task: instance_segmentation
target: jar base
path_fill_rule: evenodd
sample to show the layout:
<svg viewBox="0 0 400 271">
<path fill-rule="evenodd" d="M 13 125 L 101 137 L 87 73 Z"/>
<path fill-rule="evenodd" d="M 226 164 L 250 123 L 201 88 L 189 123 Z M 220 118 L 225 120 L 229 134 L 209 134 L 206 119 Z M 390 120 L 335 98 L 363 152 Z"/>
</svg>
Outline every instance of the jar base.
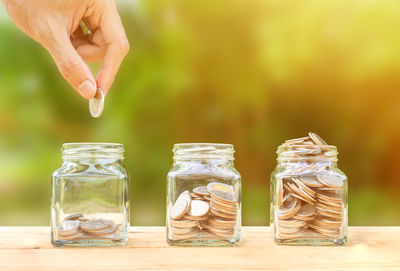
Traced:
<svg viewBox="0 0 400 271">
<path fill-rule="evenodd" d="M 223 239 L 217 240 L 219 239 L 212 240 L 208 239 L 196 239 L 176 240 L 168 239 L 167 241 L 170 246 L 198 246 L 215 247 L 219 247 L 238 246 L 241 242 L 240 238 L 236 238 L 234 239 L 228 239 L 230 240 Z"/>
<path fill-rule="evenodd" d="M 288 239 L 281 239 L 275 238 L 275 242 L 279 245 L 303 246 L 343 246 L 347 241 L 347 237 L 342 237 L 344 238 L 332 239 L 314 239 L 308 238 Z"/>
<path fill-rule="evenodd" d="M 110 247 L 125 246 L 127 243 L 127 239 L 122 239 L 120 240 L 52 240 L 52 242 L 53 246 L 58 247 Z"/>
</svg>

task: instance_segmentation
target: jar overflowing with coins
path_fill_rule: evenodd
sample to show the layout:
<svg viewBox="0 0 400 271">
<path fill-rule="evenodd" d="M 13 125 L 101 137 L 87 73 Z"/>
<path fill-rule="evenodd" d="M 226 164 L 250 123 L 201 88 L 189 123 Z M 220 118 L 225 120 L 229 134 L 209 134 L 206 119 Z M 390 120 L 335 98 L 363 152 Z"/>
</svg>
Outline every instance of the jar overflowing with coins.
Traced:
<svg viewBox="0 0 400 271">
<path fill-rule="evenodd" d="M 347 177 L 337 166 L 337 148 L 328 144 L 316 134 L 310 132 L 307 137 L 288 140 L 278 148 L 278 165 L 271 177 L 271 225 L 274 230 L 275 241 L 279 244 L 298 245 L 343 245 L 347 239 L 348 210 L 347 205 Z"/>
<path fill-rule="evenodd" d="M 167 187 L 167 240 L 170 245 L 203 246 L 232 246 L 240 243 L 241 233 L 241 177 L 234 167 L 233 160 L 234 149 L 232 145 L 226 144 L 186 143 L 188 144 L 174 144 L 174 165 L 168 174 Z"/>
<path fill-rule="evenodd" d="M 127 172 L 123 164 L 124 156 L 124 148 L 122 144 L 106 143 L 69 143 L 63 145 L 62 152 L 63 162 L 60 168 L 55 171 L 52 176 L 51 221 L 51 237 L 53 245 L 58 246 L 120 246 L 126 244 L 129 224 L 129 181 Z"/>
</svg>

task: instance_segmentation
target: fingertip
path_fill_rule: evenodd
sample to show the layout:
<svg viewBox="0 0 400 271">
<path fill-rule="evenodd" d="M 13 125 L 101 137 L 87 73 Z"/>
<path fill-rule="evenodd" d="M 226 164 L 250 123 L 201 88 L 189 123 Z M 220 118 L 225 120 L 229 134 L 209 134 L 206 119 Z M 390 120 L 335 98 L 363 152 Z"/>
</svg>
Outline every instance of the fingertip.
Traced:
<svg viewBox="0 0 400 271">
<path fill-rule="evenodd" d="M 95 84 L 89 80 L 86 80 L 80 84 L 77 88 L 77 91 L 86 99 L 90 99 L 96 96 L 97 88 Z"/>
</svg>

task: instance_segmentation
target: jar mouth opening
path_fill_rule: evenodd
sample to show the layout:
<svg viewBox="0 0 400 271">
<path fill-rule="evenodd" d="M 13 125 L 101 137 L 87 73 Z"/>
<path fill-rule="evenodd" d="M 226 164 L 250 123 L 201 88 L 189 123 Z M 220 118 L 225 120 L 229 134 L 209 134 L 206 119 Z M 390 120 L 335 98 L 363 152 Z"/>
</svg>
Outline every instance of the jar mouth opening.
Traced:
<svg viewBox="0 0 400 271">
<path fill-rule="evenodd" d="M 91 142 L 79 142 L 75 143 L 64 143 L 62 146 L 62 157 L 67 159 L 70 158 L 108 158 L 123 159 L 124 149 L 124 145 L 119 143 Z"/>
<path fill-rule="evenodd" d="M 214 143 L 179 143 L 174 145 L 173 149 L 174 155 L 174 160 L 197 159 L 221 159 L 234 160 L 234 147 L 232 144 Z"/>
</svg>

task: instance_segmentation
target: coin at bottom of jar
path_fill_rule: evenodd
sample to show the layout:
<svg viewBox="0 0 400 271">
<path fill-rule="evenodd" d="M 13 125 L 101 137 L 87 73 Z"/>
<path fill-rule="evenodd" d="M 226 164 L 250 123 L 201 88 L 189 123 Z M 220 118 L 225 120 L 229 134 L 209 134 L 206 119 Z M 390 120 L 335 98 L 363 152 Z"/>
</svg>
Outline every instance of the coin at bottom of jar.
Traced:
<svg viewBox="0 0 400 271">
<path fill-rule="evenodd" d="M 72 234 L 80 230 L 79 225 L 80 227 L 80 222 L 75 220 L 64 220 L 57 228 L 57 230 L 59 235 L 67 235 Z"/>
<path fill-rule="evenodd" d="M 306 224 L 306 222 L 302 220 L 290 219 L 286 220 L 278 220 L 278 223 L 279 227 L 296 228 L 304 227 Z"/>
<path fill-rule="evenodd" d="M 289 239 L 298 238 L 302 236 L 303 236 L 306 231 L 306 228 L 299 228 L 297 232 L 292 233 L 288 233 L 278 232 L 279 238 L 285 239 Z"/>
<path fill-rule="evenodd" d="M 97 219 L 90 219 L 86 221 L 80 222 L 80 226 L 83 231 L 90 232 L 101 231 L 109 227 L 112 222 L 110 220 L 95 218 Z"/>
<path fill-rule="evenodd" d="M 331 230 L 333 229 L 329 229 L 312 224 L 309 224 L 308 227 L 313 229 L 319 233 L 320 233 L 327 236 L 335 236 L 339 235 L 339 230 L 337 229 Z"/>
<path fill-rule="evenodd" d="M 84 234 L 83 232 L 77 232 L 77 233 L 73 235 L 61 236 L 60 235 L 61 239 L 66 240 L 72 240 L 77 239 L 85 235 Z"/>
<path fill-rule="evenodd" d="M 120 226 L 120 224 L 116 224 L 115 226 L 115 224 L 101 231 L 95 231 L 90 233 L 90 234 L 98 236 L 107 235 L 109 235 L 115 233 Z"/>
<path fill-rule="evenodd" d="M 178 234 L 174 233 L 173 235 L 174 239 L 181 240 L 193 238 L 197 236 L 200 232 L 200 229 L 196 228 L 194 229 L 190 232 L 186 234 Z"/>
<path fill-rule="evenodd" d="M 171 219 L 170 222 L 171 225 L 175 227 L 184 228 L 189 228 L 197 226 L 198 222 L 195 220 L 183 219 L 179 220 L 175 220 Z"/>
<path fill-rule="evenodd" d="M 322 227 L 327 228 L 336 229 L 342 226 L 342 221 L 340 220 L 331 220 L 320 217 L 313 221 L 313 224 Z"/>
<path fill-rule="evenodd" d="M 186 228 L 170 227 L 171 231 L 175 234 L 180 234 L 182 235 L 189 234 L 197 229 L 195 228 L 197 227 Z"/>
<path fill-rule="evenodd" d="M 79 214 L 74 214 L 70 215 L 63 219 L 66 220 L 79 220 L 79 219 L 84 217 L 83 214 L 77 213 Z"/>
<path fill-rule="evenodd" d="M 232 227 L 228 228 L 219 228 L 214 226 L 208 225 L 203 225 L 203 227 L 212 233 L 213 233 L 220 236 L 229 236 L 233 235 L 234 231 Z"/>
</svg>

